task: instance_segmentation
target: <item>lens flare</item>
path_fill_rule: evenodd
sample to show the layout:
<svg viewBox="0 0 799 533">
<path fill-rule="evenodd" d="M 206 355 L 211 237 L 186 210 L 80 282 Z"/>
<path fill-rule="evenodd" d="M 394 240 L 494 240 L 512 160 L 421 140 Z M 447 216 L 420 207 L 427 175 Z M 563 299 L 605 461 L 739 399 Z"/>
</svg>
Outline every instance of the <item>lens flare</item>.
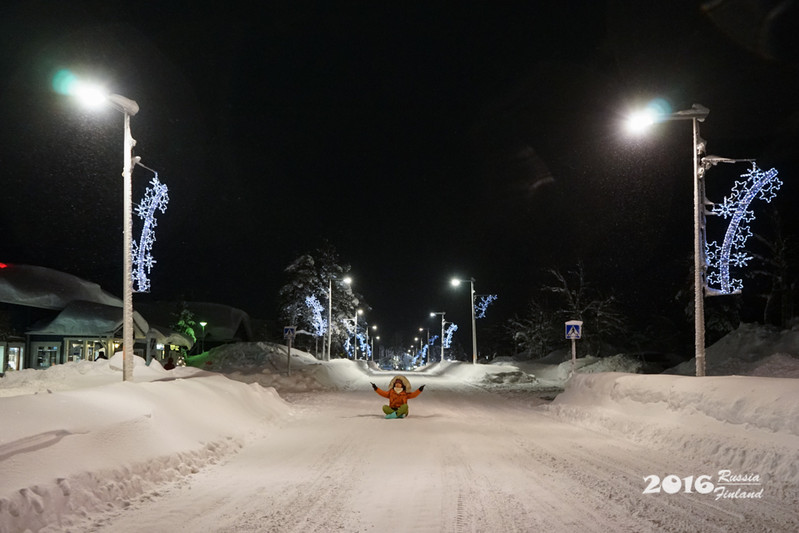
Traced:
<svg viewBox="0 0 799 533">
<path fill-rule="evenodd" d="M 103 87 L 95 84 L 85 82 L 79 79 L 74 73 L 67 69 L 61 69 L 54 74 L 52 81 L 53 88 L 57 93 L 76 97 L 85 107 L 96 108 L 103 106 L 107 101 L 107 93 Z"/>
<path fill-rule="evenodd" d="M 65 95 L 71 95 L 75 85 L 78 81 L 77 77 L 70 71 L 66 69 L 61 69 L 54 74 L 52 81 L 53 88 L 57 93 Z"/>
<path fill-rule="evenodd" d="M 658 98 L 650 101 L 643 110 L 635 112 L 628 116 L 626 123 L 627 130 L 632 133 L 640 133 L 644 131 L 651 125 L 664 120 L 672 113 L 671 105 L 664 99 Z"/>
</svg>

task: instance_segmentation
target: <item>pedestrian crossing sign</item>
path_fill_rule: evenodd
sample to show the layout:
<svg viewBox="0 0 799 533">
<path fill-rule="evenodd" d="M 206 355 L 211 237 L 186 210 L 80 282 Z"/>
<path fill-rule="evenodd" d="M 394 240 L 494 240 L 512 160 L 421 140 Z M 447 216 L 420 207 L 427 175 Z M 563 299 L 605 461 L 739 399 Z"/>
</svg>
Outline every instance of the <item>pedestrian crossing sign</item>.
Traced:
<svg viewBox="0 0 799 533">
<path fill-rule="evenodd" d="M 583 322 L 576 320 L 572 320 L 565 323 L 565 335 L 566 339 L 571 339 L 573 340 L 580 339 L 582 334 L 582 328 Z"/>
</svg>

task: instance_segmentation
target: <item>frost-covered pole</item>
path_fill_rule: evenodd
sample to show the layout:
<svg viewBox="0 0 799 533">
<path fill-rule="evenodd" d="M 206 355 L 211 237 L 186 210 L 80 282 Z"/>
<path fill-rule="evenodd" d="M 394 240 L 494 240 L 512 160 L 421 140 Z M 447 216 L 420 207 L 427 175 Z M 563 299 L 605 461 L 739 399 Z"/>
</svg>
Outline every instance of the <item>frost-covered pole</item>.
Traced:
<svg viewBox="0 0 799 533">
<path fill-rule="evenodd" d="M 453 286 L 457 286 L 463 282 L 470 282 L 470 305 L 471 311 L 472 333 L 473 363 L 476 364 L 477 360 L 477 351 L 476 328 L 475 305 L 475 294 L 474 285 L 475 279 L 471 278 L 464 280 L 454 278 L 451 282 Z"/>
<path fill-rule="evenodd" d="M 704 141 L 700 138 L 698 122 L 703 122 L 709 114 L 709 109 L 699 104 L 693 104 L 691 109 L 679 111 L 667 114 L 662 112 L 663 106 L 658 102 L 643 111 L 630 116 L 628 122 L 629 131 L 637 132 L 657 122 L 665 120 L 692 120 L 693 136 L 692 143 L 693 155 L 694 247 L 694 282 L 695 348 L 696 376 L 705 376 L 705 335 L 704 312 L 704 277 L 705 271 L 704 240 L 704 183 L 700 170 L 700 154 L 704 152 Z"/>
<path fill-rule="evenodd" d="M 705 360 L 705 335 L 704 312 L 704 282 L 703 278 L 705 265 L 704 256 L 704 240 L 703 236 L 704 224 L 704 181 L 700 183 L 699 168 L 700 161 L 699 157 L 702 150 L 701 141 L 699 135 L 698 118 L 695 114 L 692 118 L 693 132 L 693 167 L 694 175 L 693 179 L 694 209 L 694 289 L 695 311 L 695 346 L 696 376 L 705 376 L 706 365 Z M 701 121 L 707 116 L 707 112 L 702 117 Z"/>
<path fill-rule="evenodd" d="M 693 128 L 692 144 L 693 150 L 693 160 L 694 242 L 694 292 L 695 348 L 696 376 L 705 376 L 706 365 L 705 360 L 704 286 L 705 261 L 704 253 L 704 182 L 700 173 L 700 154 L 704 152 L 704 141 L 700 138 L 698 122 L 703 122 L 709 113 L 708 109 L 699 104 L 693 104 L 692 109 L 674 112 L 664 118 L 671 120 L 691 120 Z"/>
<path fill-rule="evenodd" d="M 112 94 L 107 96 L 108 102 L 115 108 L 124 114 L 124 158 L 122 175 L 124 180 L 123 215 L 123 353 L 123 381 L 133 380 L 133 356 L 134 340 L 133 323 L 133 310 L 132 297 L 133 289 L 132 266 L 132 151 L 135 141 L 132 137 L 130 129 L 130 117 L 135 115 L 139 109 L 138 103 L 120 95 Z"/>
<path fill-rule="evenodd" d="M 133 380 L 133 348 L 134 338 L 132 325 L 133 321 L 132 294 L 132 259 L 131 255 L 132 229 L 132 160 L 131 154 L 134 143 L 130 130 L 130 114 L 124 111 L 124 165 L 123 169 L 124 189 L 124 215 L 123 219 L 124 228 L 123 251 L 123 381 Z"/>
<path fill-rule="evenodd" d="M 471 305 L 472 335 L 473 357 L 473 364 L 477 364 L 477 350 L 476 327 L 475 304 L 475 298 L 474 279 L 472 278 L 470 279 Z"/>
<path fill-rule="evenodd" d="M 441 355 L 440 360 L 443 364 L 444 359 L 445 333 L 445 316 L 446 312 L 431 312 L 430 315 L 432 317 L 437 315 L 441 315 Z"/>
<path fill-rule="evenodd" d="M 131 380 L 133 375 L 133 314 L 132 295 L 133 291 L 132 262 L 132 172 L 133 162 L 132 151 L 135 143 L 130 130 L 130 118 L 138 113 L 139 107 L 136 101 L 117 94 L 109 94 L 101 87 L 80 81 L 71 71 L 63 70 L 58 72 L 54 78 L 54 86 L 58 92 L 75 96 L 86 105 L 94 108 L 109 105 L 124 114 L 123 179 L 123 380 Z"/>
<path fill-rule="evenodd" d="M 332 338 L 332 278 L 329 278 L 328 297 L 328 321 L 327 325 L 328 331 L 327 339 L 326 354 L 322 359 L 329 361 L 330 359 L 330 350 Z"/>
</svg>

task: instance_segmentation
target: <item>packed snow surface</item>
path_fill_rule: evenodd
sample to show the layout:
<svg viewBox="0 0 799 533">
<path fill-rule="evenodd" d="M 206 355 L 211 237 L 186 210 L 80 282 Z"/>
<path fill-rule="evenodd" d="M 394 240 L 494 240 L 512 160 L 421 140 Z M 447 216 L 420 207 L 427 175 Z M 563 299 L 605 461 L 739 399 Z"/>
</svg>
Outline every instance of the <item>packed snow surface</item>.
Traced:
<svg viewBox="0 0 799 533">
<path fill-rule="evenodd" d="M 382 531 L 400 522 L 404 531 L 799 531 L 799 381 L 794 377 L 767 377 L 770 366 L 780 375 L 796 376 L 799 363 L 781 333 L 773 353 L 759 330 L 739 332 L 736 346 L 757 344 L 760 357 L 745 355 L 756 376 L 635 375 L 636 363 L 621 357 L 580 359 L 576 376 L 570 378 L 570 363 L 551 365 L 506 361 L 488 365 L 444 363 L 405 373 L 414 389 L 425 384 L 424 393 L 410 401 L 410 416 L 403 420 L 385 420 L 380 408 L 386 401 L 371 390 L 370 381 L 386 389 L 394 372 L 380 371 L 371 362 L 339 360 L 323 362 L 293 349 L 290 372 L 285 347 L 262 343 L 230 345 L 213 352 L 206 370 L 180 367 L 170 371 L 137 359 L 133 381 L 122 382 L 119 353 L 109 361 L 72 363 L 41 370 L 10 371 L 0 381 L 3 426 L 0 439 L 0 532 L 51 531 Z M 728 339 L 731 355 L 741 358 Z"/>
</svg>

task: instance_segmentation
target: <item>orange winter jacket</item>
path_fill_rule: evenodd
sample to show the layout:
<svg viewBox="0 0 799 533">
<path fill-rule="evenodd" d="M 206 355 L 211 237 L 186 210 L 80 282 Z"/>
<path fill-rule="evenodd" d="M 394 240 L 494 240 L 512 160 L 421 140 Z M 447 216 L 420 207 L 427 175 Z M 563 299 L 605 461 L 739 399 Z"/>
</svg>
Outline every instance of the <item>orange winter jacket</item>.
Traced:
<svg viewBox="0 0 799 533">
<path fill-rule="evenodd" d="M 402 393 L 396 393 L 393 389 L 386 391 L 378 387 L 376 391 L 378 394 L 389 399 L 389 407 L 393 409 L 398 408 L 406 403 L 408 399 L 414 398 L 420 395 L 422 391 L 417 389 L 416 391 L 412 392 L 403 391 Z"/>
</svg>

